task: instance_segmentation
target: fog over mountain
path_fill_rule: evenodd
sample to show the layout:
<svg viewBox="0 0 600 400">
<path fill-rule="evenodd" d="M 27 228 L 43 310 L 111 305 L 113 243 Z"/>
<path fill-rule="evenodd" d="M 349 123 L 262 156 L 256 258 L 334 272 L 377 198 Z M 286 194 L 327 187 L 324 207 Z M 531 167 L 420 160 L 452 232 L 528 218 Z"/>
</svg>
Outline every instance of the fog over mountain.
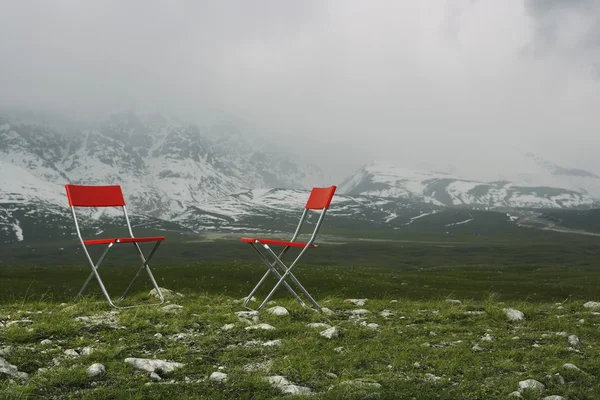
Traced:
<svg viewBox="0 0 600 400">
<path fill-rule="evenodd" d="M 565 169 L 600 174 L 597 111 L 600 105 L 600 2 L 593 0 L 526 0 L 504 1 L 459 0 L 387 1 L 321 1 L 283 2 L 274 0 L 213 2 L 102 1 L 35 1 L 3 3 L 0 9 L 0 107 L 3 115 L 25 110 L 43 111 L 82 121 L 103 121 L 114 111 L 156 112 L 205 127 L 225 121 L 259 133 L 280 147 L 293 150 L 299 159 L 319 166 L 339 182 L 372 161 L 385 162 L 404 168 L 435 170 L 477 180 L 515 179 L 531 163 L 522 155 L 531 153 Z"/>
</svg>

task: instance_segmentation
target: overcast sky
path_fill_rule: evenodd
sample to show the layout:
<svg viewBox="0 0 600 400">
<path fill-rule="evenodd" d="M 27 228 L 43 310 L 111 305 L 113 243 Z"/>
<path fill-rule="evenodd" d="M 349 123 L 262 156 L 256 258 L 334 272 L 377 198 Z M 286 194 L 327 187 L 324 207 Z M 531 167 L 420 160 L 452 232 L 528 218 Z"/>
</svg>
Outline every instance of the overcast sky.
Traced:
<svg viewBox="0 0 600 400">
<path fill-rule="evenodd" d="M 557 162 L 600 171 L 600 0 L 366 0 L 308 1 L 279 0 L 151 1 L 146 0 L 90 1 L 4 1 L 0 2 L 0 105 L 52 109 L 79 116 L 100 114 L 126 107 L 170 113 L 200 124 L 211 119 L 236 118 L 268 134 L 273 141 L 314 158 L 331 157 L 320 165 L 339 173 L 373 160 L 390 161 L 402 166 L 463 164 L 470 153 L 487 151 L 500 143 L 538 152 Z"/>
</svg>

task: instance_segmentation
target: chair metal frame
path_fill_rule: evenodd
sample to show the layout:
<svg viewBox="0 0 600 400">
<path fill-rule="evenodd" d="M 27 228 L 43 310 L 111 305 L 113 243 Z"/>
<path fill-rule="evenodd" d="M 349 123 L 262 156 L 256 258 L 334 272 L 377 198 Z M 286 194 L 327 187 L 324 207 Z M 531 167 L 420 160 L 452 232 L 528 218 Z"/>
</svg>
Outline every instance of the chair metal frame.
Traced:
<svg viewBox="0 0 600 400">
<path fill-rule="evenodd" d="M 321 310 L 320 305 L 316 301 L 299 281 L 293 273 L 293 269 L 297 266 L 298 262 L 308 249 L 318 247 L 314 243 L 336 189 L 336 185 L 326 188 L 313 188 L 296 229 L 290 241 L 282 241 L 270 239 L 256 238 L 248 238 L 244 237 L 239 240 L 250 245 L 267 267 L 267 271 L 245 299 L 243 303 L 244 308 L 253 309 L 247 306 L 249 302 L 254 295 L 265 282 L 271 273 L 279 280 L 256 310 L 259 311 L 267 304 L 279 287 L 283 285 L 290 293 L 301 305 L 305 306 L 306 304 L 286 281 L 288 277 L 306 297 L 316 310 Z M 307 217 L 309 210 L 322 209 L 310 239 L 306 243 L 302 242 L 295 242 Z M 296 258 L 290 263 L 289 267 L 281 260 L 291 247 L 298 247 L 302 249 Z M 285 246 L 278 256 L 269 245 Z M 264 248 L 266 253 L 260 252 L 259 245 Z"/>
<path fill-rule="evenodd" d="M 161 243 L 165 239 L 164 236 L 150 237 L 135 237 L 131 225 L 120 185 L 102 186 L 74 185 L 68 183 L 65 187 L 74 220 L 77 234 L 87 259 L 92 269 L 90 274 L 76 297 L 75 302 L 80 299 L 91 280 L 96 277 L 100 287 L 110 306 L 114 308 L 122 309 L 139 307 L 141 305 L 123 306 L 117 306 L 110 296 L 98 271 L 102 263 L 113 246 L 120 243 L 132 243 L 139 254 L 142 264 L 119 300 L 123 301 L 142 271 L 146 271 L 160 299 L 160 303 L 152 303 L 143 305 L 162 305 L 165 300 L 161 290 L 156 281 L 149 267 L 149 263 Z M 84 239 L 81 232 L 75 209 L 77 207 L 97 208 L 104 207 L 117 207 L 122 208 L 130 237 L 120 238 L 92 239 Z M 103 244 L 108 245 L 95 264 L 86 246 L 90 245 L 100 245 Z M 156 242 L 148 256 L 146 258 L 138 244 L 142 242 Z"/>
</svg>

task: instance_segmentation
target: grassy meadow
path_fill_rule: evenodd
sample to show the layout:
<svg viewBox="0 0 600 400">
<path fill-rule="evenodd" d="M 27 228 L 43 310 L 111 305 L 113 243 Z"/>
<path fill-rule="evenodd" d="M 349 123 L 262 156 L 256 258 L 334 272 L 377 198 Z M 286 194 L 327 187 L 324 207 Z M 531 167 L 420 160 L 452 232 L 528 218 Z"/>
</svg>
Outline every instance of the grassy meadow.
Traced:
<svg viewBox="0 0 600 400">
<path fill-rule="evenodd" d="M 567 399 L 600 399 L 600 309 L 583 307 L 587 301 L 600 301 L 600 248 L 595 237 L 529 230 L 515 234 L 445 236 L 421 234 L 387 236 L 350 237 L 328 231 L 320 247 L 309 253 L 295 274 L 319 302 L 331 312 L 321 313 L 299 306 L 283 288 L 266 309 L 255 315 L 235 315 L 244 309 L 239 300 L 248 293 L 265 270 L 249 247 L 230 237 L 215 238 L 183 236 L 166 242 L 156 255 L 153 270 L 160 286 L 183 294 L 169 299 L 167 304 L 183 306 L 169 310 L 154 306 L 112 311 L 103 299 L 94 280 L 85 299 L 75 304 L 72 300 L 90 271 L 74 241 L 3 246 L 0 262 L 0 357 L 28 375 L 28 379 L 0 376 L 0 399 L 263 399 L 295 397 L 286 391 L 311 391 L 297 397 L 323 399 L 506 399 L 525 379 L 535 379 L 544 385 L 543 391 L 522 390 L 523 399 L 541 399 L 552 394 Z M 138 265 L 131 248 L 117 248 L 100 270 L 114 298 L 121 294 Z M 160 359 L 184 364 L 171 371 L 157 370 L 154 375 L 124 361 L 128 358 Z M 148 281 L 141 278 L 127 304 L 151 302 Z M 524 312 L 524 321 L 509 322 L 505 313 L 507 307 Z M 102 364 L 106 372 L 93 378 L 86 371 L 94 362 Z M 270 314 L 268 308 L 282 305 L 290 314 L 281 316 Z M 320 334 L 329 327 L 335 327 L 338 335 L 329 339 Z M 277 388 L 273 377 L 284 377 L 290 384 Z M 267 324 L 276 329 L 245 329 L 257 324 Z M 357 306 L 345 299 L 369 299 Z M 267 294 L 267 287 L 257 295 L 259 301 Z"/>
</svg>

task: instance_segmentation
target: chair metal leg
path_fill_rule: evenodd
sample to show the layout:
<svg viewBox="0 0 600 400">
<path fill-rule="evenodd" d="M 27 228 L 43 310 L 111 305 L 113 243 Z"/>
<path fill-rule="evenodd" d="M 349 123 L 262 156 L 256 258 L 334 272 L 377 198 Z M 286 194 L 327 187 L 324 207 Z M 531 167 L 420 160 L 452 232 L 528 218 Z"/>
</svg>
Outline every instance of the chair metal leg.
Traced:
<svg viewBox="0 0 600 400">
<path fill-rule="evenodd" d="M 90 283 L 94 276 L 99 276 L 96 270 L 98 269 L 112 247 L 114 243 L 110 243 L 105 250 L 101 256 L 96 264 L 94 264 L 87 250 L 84 245 L 84 251 L 89 261 L 93 271 L 90 274 L 79 292 L 74 301 L 76 302 L 80 299 L 88 285 Z M 102 288 L 103 284 L 101 287 Z"/>
<path fill-rule="evenodd" d="M 281 268 L 285 270 L 284 276 L 280 277 L 280 282 L 278 282 L 273 291 L 274 292 L 278 288 L 280 284 L 285 283 L 284 277 L 288 276 L 294 283 L 306 296 L 316 309 L 322 309 L 319 305 L 310 294 L 298 280 L 292 272 L 291 269 L 294 267 L 301 255 L 298 256 L 289 269 L 268 245 L 262 246 L 266 249 L 275 260 L 275 262 L 279 264 Z"/>
<path fill-rule="evenodd" d="M 147 259 L 145 258 L 141 249 L 137 243 L 133 243 L 137 250 L 139 254 L 142 261 L 142 266 L 138 270 L 138 271 L 121 297 L 120 300 L 121 301 L 125 298 L 131 288 L 141 273 L 144 269 L 148 272 L 158 294 L 162 304 L 164 301 L 163 295 L 155 281 L 152 275 L 148 264 L 159 246 L 161 242 L 156 242 L 156 243 L 152 250 Z"/>
</svg>

